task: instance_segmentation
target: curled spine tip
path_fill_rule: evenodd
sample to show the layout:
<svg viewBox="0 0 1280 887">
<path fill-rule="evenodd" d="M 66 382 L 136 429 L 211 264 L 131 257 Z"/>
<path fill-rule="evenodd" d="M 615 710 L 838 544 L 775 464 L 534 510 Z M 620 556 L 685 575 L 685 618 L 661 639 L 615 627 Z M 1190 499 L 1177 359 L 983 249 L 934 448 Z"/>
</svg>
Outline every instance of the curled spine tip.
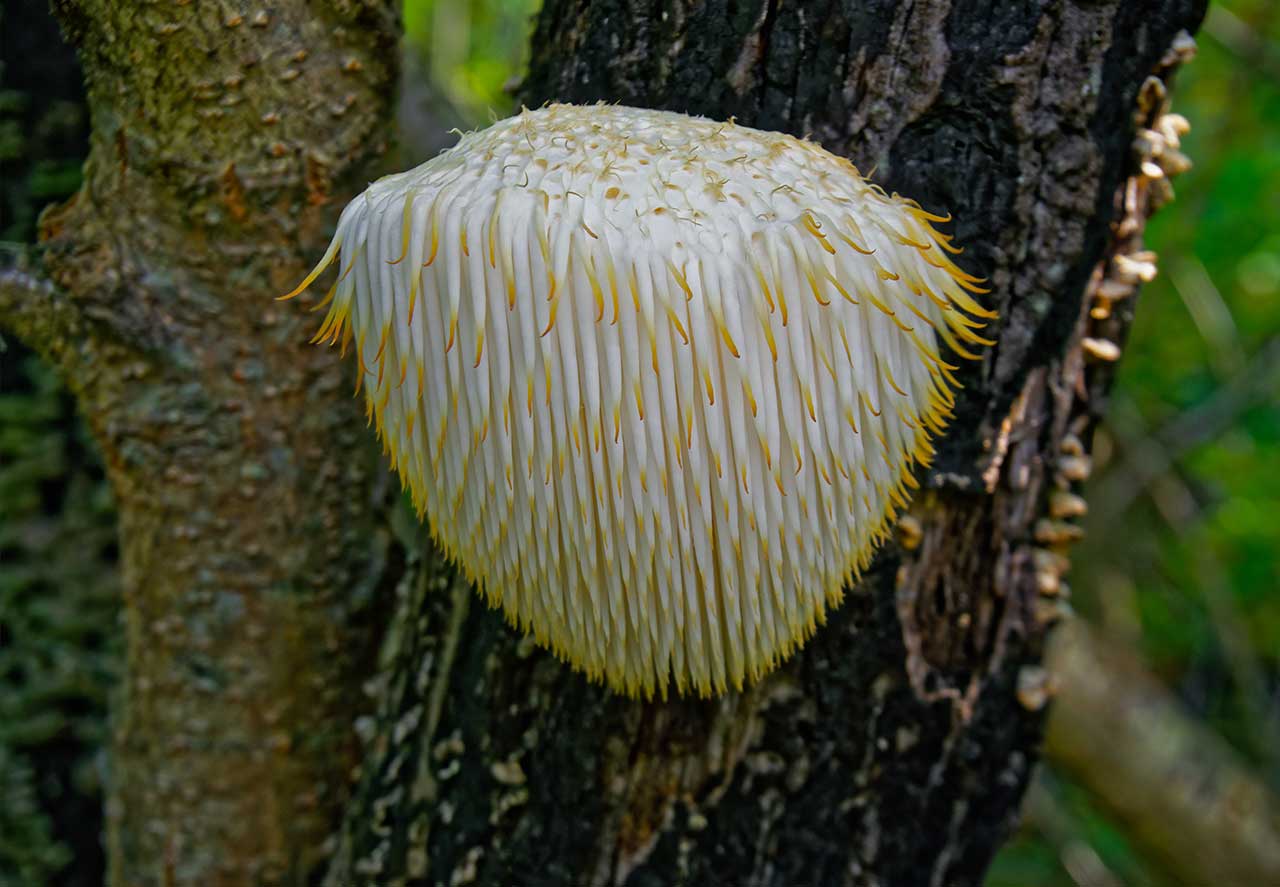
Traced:
<svg viewBox="0 0 1280 887">
<path fill-rule="evenodd" d="M 288 293 L 276 298 L 277 301 L 291 300 L 306 290 L 315 280 L 333 261 L 336 256 L 341 245 L 341 237 L 335 236 L 331 241 L 325 253 L 317 264 L 295 289 Z"/>
</svg>

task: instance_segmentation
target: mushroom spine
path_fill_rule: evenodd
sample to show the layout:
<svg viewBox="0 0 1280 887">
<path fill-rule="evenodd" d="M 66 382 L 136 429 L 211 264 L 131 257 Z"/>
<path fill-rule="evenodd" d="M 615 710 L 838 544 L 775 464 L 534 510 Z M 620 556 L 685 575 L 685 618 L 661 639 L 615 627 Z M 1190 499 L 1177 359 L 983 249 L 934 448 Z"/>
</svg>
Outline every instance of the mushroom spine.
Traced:
<svg viewBox="0 0 1280 887">
<path fill-rule="evenodd" d="M 435 539 L 495 607 L 563 659 L 629 695 L 724 692 L 771 669 L 806 639 L 868 561 L 916 486 L 912 467 L 927 463 L 954 405 L 954 355 L 973 359 L 988 341 L 977 332 L 994 314 L 976 301 L 980 281 L 955 266 L 950 239 L 931 226 L 943 219 L 865 180 L 849 162 L 806 140 L 698 117 L 615 106 L 553 105 L 497 122 L 413 170 L 379 179 L 345 208 L 325 255 L 290 298 L 336 262 L 338 269 L 316 341 L 354 348 L 371 421 Z"/>
</svg>

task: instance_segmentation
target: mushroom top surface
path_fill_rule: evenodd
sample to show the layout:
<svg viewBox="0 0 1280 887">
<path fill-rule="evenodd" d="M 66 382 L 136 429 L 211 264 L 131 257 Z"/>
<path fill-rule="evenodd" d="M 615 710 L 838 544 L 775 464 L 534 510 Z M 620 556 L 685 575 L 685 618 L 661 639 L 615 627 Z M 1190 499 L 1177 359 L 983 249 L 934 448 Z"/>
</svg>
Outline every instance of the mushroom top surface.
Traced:
<svg viewBox="0 0 1280 887">
<path fill-rule="evenodd" d="M 467 196 L 480 204 L 524 194 L 509 211 L 532 213 L 539 200 L 550 224 L 585 223 L 598 236 L 606 228 L 673 259 L 690 250 L 705 255 L 732 253 L 734 245 L 773 224 L 791 222 L 807 212 L 817 217 L 841 215 L 841 208 L 869 199 L 892 206 L 892 199 L 875 190 L 846 159 L 830 154 L 818 145 L 783 134 L 671 112 L 604 105 L 591 106 L 555 105 L 528 111 L 462 137 L 458 144 L 422 166 L 378 180 L 364 195 L 372 203 L 414 189 L 441 189 L 453 181 L 469 181 L 476 190 Z M 893 225 L 891 214 L 877 222 Z"/>
</svg>

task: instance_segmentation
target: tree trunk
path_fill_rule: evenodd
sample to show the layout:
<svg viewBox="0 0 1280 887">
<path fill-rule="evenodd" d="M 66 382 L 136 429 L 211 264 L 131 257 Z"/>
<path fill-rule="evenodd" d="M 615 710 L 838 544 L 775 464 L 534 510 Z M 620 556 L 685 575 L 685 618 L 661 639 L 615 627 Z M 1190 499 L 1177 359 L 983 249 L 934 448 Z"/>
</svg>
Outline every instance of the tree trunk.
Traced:
<svg viewBox="0 0 1280 887">
<path fill-rule="evenodd" d="M 1000 311 L 996 347 L 966 375 L 955 422 L 899 536 L 800 655 L 747 691 L 708 701 L 633 702 L 592 685 L 510 630 L 426 546 L 416 555 L 385 652 L 381 707 L 328 883 L 682 885 L 976 884 L 1012 824 L 1036 754 L 1051 683 L 1041 665 L 1045 630 L 1063 609 L 1054 598 L 1074 528 L 1071 490 L 1089 471 L 1084 447 L 1129 319 L 1145 213 L 1168 194 L 1131 150 L 1136 126 L 1154 126 L 1164 111 L 1164 79 L 1189 52 L 1203 2 L 1040 4 L 688 2 L 649 4 L 547 0 L 537 22 L 523 101 L 611 101 L 697 113 L 810 136 L 934 211 L 952 211 L 968 270 L 988 276 Z"/>
<path fill-rule="evenodd" d="M 387 485 L 337 357 L 306 345 L 314 317 L 271 301 L 292 285 L 329 232 L 337 210 L 364 183 L 387 141 L 398 24 L 394 3 L 290 0 L 241 9 L 241 4 L 138 3 L 133 0 L 60 0 L 54 7 L 85 68 L 93 120 L 91 151 L 80 195 L 43 217 L 44 267 L 59 289 L 34 284 L 13 270 L 1 280 L 0 319 L 63 369 L 105 457 L 119 509 L 127 648 L 123 693 L 114 715 L 108 845 L 113 884 L 302 884 L 337 822 L 356 748 L 353 726 L 372 659 L 389 540 L 377 534 Z"/>
<path fill-rule="evenodd" d="M 1048 491 L 1080 479 L 1088 463 L 1078 452 L 1110 373 L 1085 361 L 1081 338 L 1119 340 L 1133 300 L 1094 320 L 1100 286 L 1128 275 L 1111 257 L 1134 250 L 1149 183 L 1135 175 L 1131 135 L 1161 112 L 1161 78 L 1178 62 L 1175 35 L 1199 23 L 1202 0 L 1023 4 L 694 2 L 651 4 L 548 0 L 538 20 L 524 100 L 616 101 L 701 113 L 810 136 L 931 209 L 953 211 L 968 270 L 989 276 L 1000 315 L 997 346 L 966 374 L 956 417 L 901 535 L 800 655 L 747 691 L 708 701 L 632 702 L 592 685 L 510 630 L 422 543 L 410 547 L 408 572 L 379 517 L 387 483 L 335 355 L 306 347 L 310 317 L 269 301 L 297 280 L 344 200 L 363 182 L 382 151 L 392 102 L 395 14 L 379 0 L 286 0 L 238 13 L 236 5 L 63 0 L 55 5 L 86 66 L 94 115 L 93 147 L 81 196 L 45 218 L 46 266 L 59 291 L 0 275 L 0 319 L 64 368 L 105 454 L 120 507 L 129 657 L 113 757 L 110 847 L 114 884 L 302 883 L 319 858 L 355 754 L 350 735 L 384 596 L 404 573 L 380 674 L 381 704 L 330 872 L 331 884 L 976 884 L 1015 815 L 1041 733 L 1043 631 L 1054 609 L 1038 596 L 1072 527 L 1044 516 Z"/>
</svg>

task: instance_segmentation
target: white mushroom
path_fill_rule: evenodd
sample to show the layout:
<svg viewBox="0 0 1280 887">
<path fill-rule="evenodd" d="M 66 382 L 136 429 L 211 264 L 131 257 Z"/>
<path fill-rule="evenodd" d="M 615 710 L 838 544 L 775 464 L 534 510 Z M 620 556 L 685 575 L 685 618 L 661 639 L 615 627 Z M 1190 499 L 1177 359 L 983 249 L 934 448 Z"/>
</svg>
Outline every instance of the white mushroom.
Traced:
<svg viewBox="0 0 1280 887">
<path fill-rule="evenodd" d="M 371 419 L 435 539 L 507 618 L 576 667 L 626 693 L 722 692 L 768 671 L 803 642 L 884 540 L 916 484 L 912 474 L 951 415 L 955 377 L 939 345 L 968 358 L 990 313 L 973 299 L 979 280 L 958 269 L 948 254 L 959 252 L 929 222 L 946 221 L 866 181 L 850 163 L 805 140 L 697 117 L 623 107 L 554 105 L 498 122 L 413 170 L 378 180 L 344 210 L 329 250 L 292 297 L 336 260 L 340 270 L 317 341 L 355 345 Z"/>
</svg>

